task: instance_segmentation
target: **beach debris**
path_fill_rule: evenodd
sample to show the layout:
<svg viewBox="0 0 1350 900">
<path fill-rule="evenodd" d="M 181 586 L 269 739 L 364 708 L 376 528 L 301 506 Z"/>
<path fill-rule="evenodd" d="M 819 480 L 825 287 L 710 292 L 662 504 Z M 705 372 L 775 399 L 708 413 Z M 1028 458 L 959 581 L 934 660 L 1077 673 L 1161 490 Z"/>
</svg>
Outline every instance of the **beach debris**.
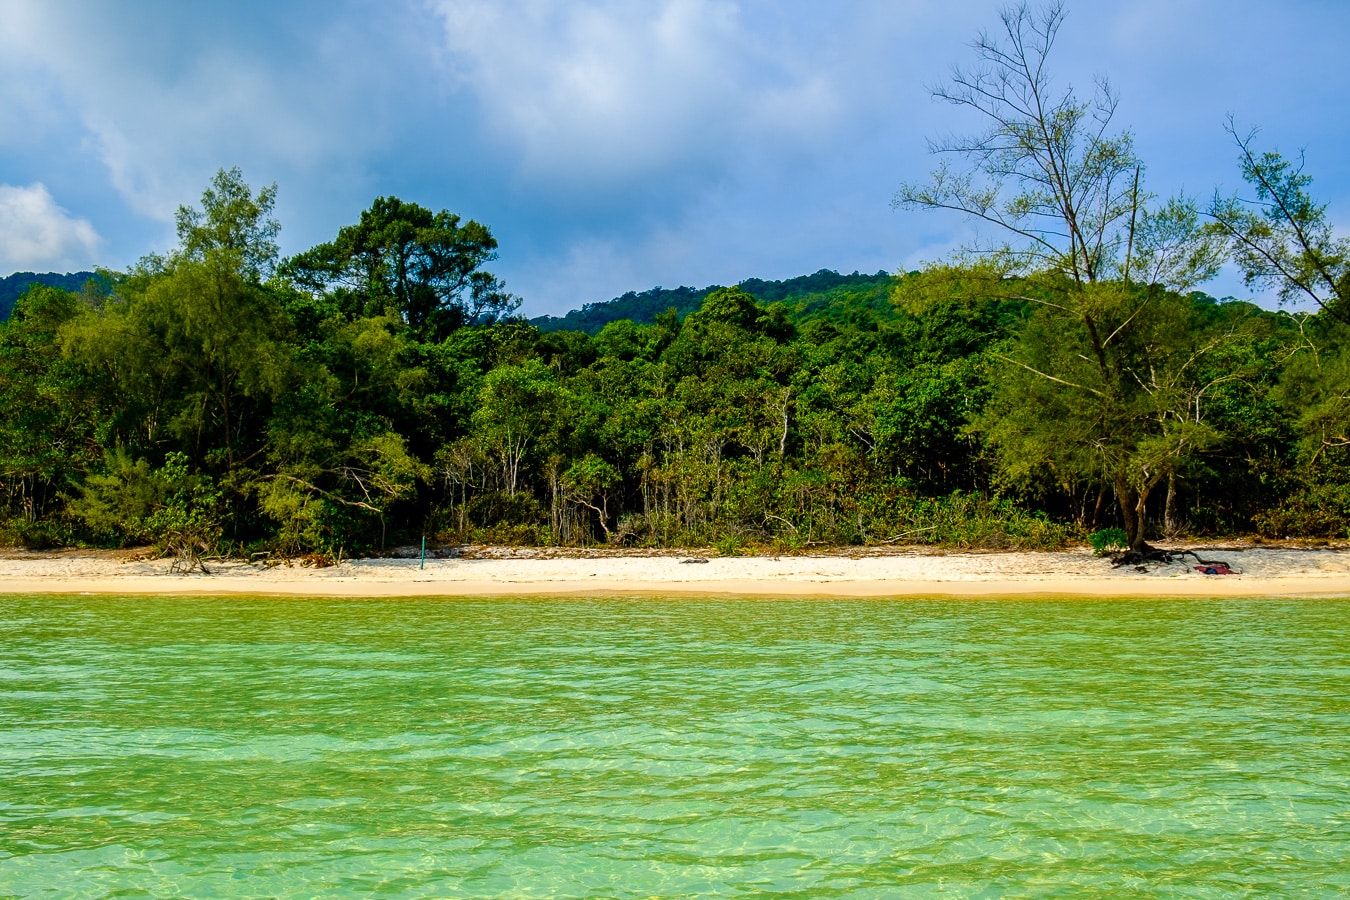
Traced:
<svg viewBox="0 0 1350 900">
<path fill-rule="evenodd" d="M 170 573 L 185 576 L 191 574 L 210 575 L 211 573 L 206 566 L 202 552 L 210 548 L 206 542 L 171 541 L 164 555 L 171 557 Z"/>
<path fill-rule="evenodd" d="M 678 560 L 680 564 L 705 564 L 709 562 L 708 558 L 704 557 L 689 557 Z"/>
</svg>

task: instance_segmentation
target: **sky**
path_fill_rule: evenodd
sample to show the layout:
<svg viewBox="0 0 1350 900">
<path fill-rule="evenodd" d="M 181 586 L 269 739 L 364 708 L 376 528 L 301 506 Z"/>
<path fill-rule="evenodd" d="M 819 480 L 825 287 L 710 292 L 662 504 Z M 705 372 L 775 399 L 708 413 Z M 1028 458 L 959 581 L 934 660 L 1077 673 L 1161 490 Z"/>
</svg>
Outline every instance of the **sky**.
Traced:
<svg viewBox="0 0 1350 900">
<path fill-rule="evenodd" d="M 486 223 L 499 242 L 499 258 L 489 266 L 521 300 L 524 315 L 555 314 L 632 290 L 785 278 L 826 269 L 867 272 L 909 270 L 942 258 L 977 237 L 972 224 L 948 214 L 891 209 L 899 185 L 922 180 L 935 163 L 926 140 L 976 130 L 980 123 L 931 96 L 953 67 L 974 61 L 968 44 L 980 30 L 996 28 L 1001 3 L 970 0 L 457 0 L 236 0 L 228 4 L 153 0 L 0 0 L 0 273 L 126 267 L 145 254 L 173 247 L 175 209 L 195 202 L 217 169 L 238 166 L 253 186 L 277 184 L 282 252 L 292 254 L 334 237 L 377 197 L 390 195 Z M 1339 0 L 1127 0 L 1110 4 L 1072 0 L 1051 61 L 1057 84 L 1086 94 L 1101 75 L 1121 94 L 1115 123 L 1133 133 L 1151 192 L 1231 195 L 1241 187 L 1228 116 L 1244 131 L 1260 127 L 1257 146 L 1305 156 L 1314 191 L 1343 233 L 1350 231 L 1350 68 L 1344 65 L 1350 5 Z M 1231 270 L 1206 288 L 1215 295 L 1251 296 Z"/>
</svg>

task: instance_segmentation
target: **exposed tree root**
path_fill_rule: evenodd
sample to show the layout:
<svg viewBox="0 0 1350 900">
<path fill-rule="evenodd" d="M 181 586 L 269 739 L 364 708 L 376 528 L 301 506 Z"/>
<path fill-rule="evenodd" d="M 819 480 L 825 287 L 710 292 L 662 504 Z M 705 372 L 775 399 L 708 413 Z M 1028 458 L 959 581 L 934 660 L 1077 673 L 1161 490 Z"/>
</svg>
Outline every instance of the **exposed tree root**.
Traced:
<svg viewBox="0 0 1350 900">
<path fill-rule="evenodd" d="M 1241 570 L 1234 568 L 1226 561 L 1202 559 L 1195 551 L 1189 550 L 1174 551 L 1157 548 L 1145 544 L 1141 547 L 1111 554 L 1112 567 L 1132 566 L 1141 571 L 1149 571 L 1149 566 L 1167 565 L 1183 560 L 1188 556 L 1192 557 L 1199 567 L 1216 570 L 1208 574 L 1241 574 Z"/>
</svg>

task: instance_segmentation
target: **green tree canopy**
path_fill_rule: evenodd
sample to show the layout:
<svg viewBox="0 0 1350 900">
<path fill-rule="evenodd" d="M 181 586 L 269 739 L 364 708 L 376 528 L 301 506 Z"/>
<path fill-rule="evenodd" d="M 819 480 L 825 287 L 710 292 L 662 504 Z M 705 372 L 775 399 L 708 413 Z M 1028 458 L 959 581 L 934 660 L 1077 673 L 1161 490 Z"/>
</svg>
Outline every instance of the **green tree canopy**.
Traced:
<svg viewBox="0 0 1350 900">
<path fill-rule="evenodd" d="M 180 246 L 166 257 L 147 257 L 125 280 L 99 314 L 74 320 L 62 331 L 63 344 L 89 371 L 102 375 L 107 402 L 125 411 L 120 422 L 119 442 L 163 453 L 160 443 L 168 438 L 200 464 L 209 458 L 227 472 L 256 453 L 271 401 L 286 385 L 291 371 L 290 324 L 278 293 L 261 279 L 276 258 L 276 224 L 270 217 L 276 189 L 266 188 L 254 194 L 237 169 L 219 172 L 204 194 L 201 209 L 179 209 Z"/>
<path fill-rule="evenodd" d="M 334 241 L 317 246 L 286 261 L 282 274 L 306 290 L 336 295 L 349 316 L 377 316 L 393 309 L 421 340 L 439 340 L 463 325 L 493 321 L 513 311 L 519 303 L 483 266 L 496 258 L 497 243 L 486 226 L 472 220 L 462 224 L 458 216 L 446 210 L 435 213 L 424 207 L 392 197 L 380 197 L 361 215 L 359 223 L 342 227 Z"/>
</svg>

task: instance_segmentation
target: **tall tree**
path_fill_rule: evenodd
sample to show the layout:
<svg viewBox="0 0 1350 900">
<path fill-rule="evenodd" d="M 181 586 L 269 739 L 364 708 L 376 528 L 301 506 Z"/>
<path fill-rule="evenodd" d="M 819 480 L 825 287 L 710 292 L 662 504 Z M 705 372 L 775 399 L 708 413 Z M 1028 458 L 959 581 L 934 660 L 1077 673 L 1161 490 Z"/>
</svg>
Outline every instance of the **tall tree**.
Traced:
<svg viewBox="0 0 1350 900">
<path fill-rule="evenodd" d="M 201 209 L 183 205 L 179 206 L 175 219 L 180 244 L 173 258 L 213 262 L 216 266 L 228 268 L 246 281 L 261 282 L 271 275 L 277 263 L 279 251 L 276 241 L 281 225 L 272 215 L 277 193 L 276 184 L 263 187 L 255 195 L 238 167 L 219 170 L 203 193 Z"/>
<path fill-rule="evenodd" d="M 529 359 L 519 365 L 505 365 L 495 368 L 483 379 L 478 396 L 478 407 L 472 417 L 473 433 L 485 451 L 498 465 L 500 490 L 514 496 L 525 486 L 526 473 L 524 467 L 528 455 L 542 437 L 566 420 L 567 397 L 552 371 L 536 359 Z"/>
<path fill-rule="evenodd" d="M 938 98 L 976 114 L 984 130 L 930 145 L 944 159 L 926 184 L 902 186 L 893 203 L 898 207 L 956 211 L 997 227 L 1003 242 L 974 249 L 985 258 L 973 271 L 986 274 L 985 292 L 1014 297 L 1034 307 L 1033 325 L 999 357 L 1007 368 L 999 383 L 1005 419 L 992 426 L 991 436 L 1005 463 L 1015 461 L 1015 468 L 1044 467 L 1104 482 L 1115 493 L 1132 548 L 1145 547 L 1144 513 L 1150 491 L 1180 455 L 1198 443 L 1171 438 L 1167 417 L 1155 409 L 1171 376 L 1139 378 L 1177 355 L 1164 352 L 1152 321 L 1178 304 L 1170 289 L 1184 289 L 1214 274 L 1220 258 L 1201 230 L 1193 204 L 1181 198 L 1151 212 L 1140 184 L 1142 168 L 1128 133 L 1111 131 L 1118 96 L 1099 78 L 1090 100 L 1055 85 L 1048 62 L 1066 12 L 1059 1 L 1035 12 L 1025 3 L 1002 10 L 1000 34 L 980 33 L 972 45 L 978 61 L 973 69 L 956 69 L 950 82 L 934 91 Z M 1058 419 L 1071 419 L 1074 450 L 1049 437 Z M 1155 281 L 1140 287 L 1129 283 L 1140 267 Z M 947 157 L 965 163 L 956 169 Z"/>
<path fill-rule="evenodd" d="M 1077 285 L 1110 277 L 1128 243 L 1131 221 L 1139 206 L 1138 173 L 1141 167 L 1128 132 L 1110 131 L 1119 96 L 1100 78 L 1089 101 L 1056 87 L 1047 63 L 1066 12 L 1058 0 L 1038 12 L 1023 3 L 1001 11 L 1002 34 L 979 33 L 972 45 L 978 61 L 974 68 L 955 68 L 949 83 L 934 89 L 934 97 L 976 114 L 985 127 L 972 134 L 930 142 L 930 151 L 944 158 L 927 183 L 903 185 L 892 201 L 895 207 L 951 210 L 995 226 L 1007 240 L 990 249 L 1021 272 L 1052 271 L 1066 275 Z M 965 163 L 964 169 L 953 166 L 949 159 Z"/>
<path fill-rule="evenodd" d="M 118 406 L 139 412 L 139 421 L 121 423 L 127 428 L 117 440 L 151 450 L 160 440 L 173 439 L 198 462 L 231 472 L 260 449 L 263 421 L 272 398 L 285 386 L 291 355 L 288 340 L 290 325 L 278 295 L 262 280 L 275 264 L 277 223 L 270 217 L 276 189 L 269 187 L 254 193 L 236 169 L 219 171 L 203 195 L 201 208 L 182 207 L 177 215 L 179 247 L 166 256 L 144 258 L 98 315 L 79 318 L 61 332 L 65 347 L 93 371 L 106 377 L 105 389 L 116 395 Z"/>
<path fill-rule="evenodd" d="M 505 291 L 502 282 L 481 267 L 495 259 L 497 243 L 486 226 L 473 220 L 461 224 L 459 217 L 446 210 L 434 214 L 427 208 L 392 197 L 380 197 L 362 214 L 359 223 L 342 227 L 334 241 L 317 246 L 286 261 L 282 274 L 306 289 L 337 294 L 350 316 L 377 316 L 393 309 L 420 340 L 437 341 L 462 325 L 492 321 L 514 311 L 519 301 Z"/>
<path fill-rule="evenodd" d="M 1350 410 L 1350 254 L 1350 238 L 1337 236 L 1327 216 L 1327 208 L 1309 193 L 1312 178 L 1305 170 L 1302 154 L 1294 161 L 1273 150 L 1259 151 L 1254 147 L 1255 130 L 1241 136 L 1230 119 L 1227 127 L 1238 148 L 1241 173 L 1256 197 L 1216 196 L 1209 211 L 1216 231 L 1227 239 L 1234 259 L 1250 285 L 1276 289 L 1283 303 L 1314 302 L 1319 314 L 1299 317 L 1300 338 L 1283 371 L 1281 390 L 1287 412 L 1302 432 L 1303 486 L 1292 499 L 1294 506 L 1308 506 L 1312 496 L 1328 497 L 1315 503 L 1333 511 L 1317 514 L 1327 532 L 1343 531 L 1350 516 Z"/>
</svg>

